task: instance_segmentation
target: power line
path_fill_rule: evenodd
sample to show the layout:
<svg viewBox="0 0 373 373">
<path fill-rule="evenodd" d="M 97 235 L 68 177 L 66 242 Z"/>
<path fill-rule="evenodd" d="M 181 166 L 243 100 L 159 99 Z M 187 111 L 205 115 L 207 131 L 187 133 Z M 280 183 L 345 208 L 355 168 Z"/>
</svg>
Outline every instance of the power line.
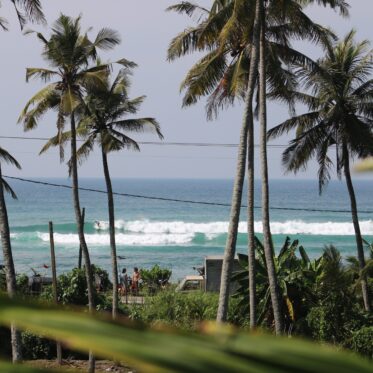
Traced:
<svg viewBox="0 0 373 373">
<path fill-rule="evenodd" d="M 171 142 L 139 141 L 138 144 L 145 145 L 168 146 L 186 146 L 186 147 L 190 146 L 195 147 L 216 147 L 235 148 L 240 144 L 230 143 L 220 143 L 186 142 Z M 48 141 L 51 138 L 36 137 L 12 136 L 0 136 L 0 139 L 24 140 Z M 288 145 L 281 144 L 267 144 L 267 147 L 274 148 L 284 148 Z M 261 146 L 255 143 L 254 147 L 259 147 Z M 83 141 L 78 139 L 77 141 Z"/>
<path fill-rule="evenodd" d="M 160 197 L 156 196 L 150 196 L 133 194 L 125 193 L 113 192 L 113 196 L 114 195 L 125 197 L 136 198 L 150 200 L 155 200 L 169 202 L 183 203 L 203 205 L 226 207 L 230 207 L 230 204 L 215 202 L 211 202 L 181 199 Z M 342 213 L 351 213 L 351 210 L 343 210 L 321 209 L 300 208 L 284 207 L 270 207 L 271 210 L 294 211 L 319 212 Z M 3 175 L 3 177 L 14 180 L 47 186 L 56 187 L 67 189 L 72 189 L 72 186 L 63 184 L 59 184 L 37 180 L 28 179 Z M 78 189 L 82 191 L 92 192 L 104 194 L 107 194 L 107 191 L 97 189 L 80 187 Z M 373 211 L 362 210 L 364 211 L 359 211 L 359 213 L 368 214 L 373 214 Z M 255 209 L 260 209 L 262 206 L 254 206 Z M 247 206 L 242 205 L 242 207 L 247 208 Z"/>
</svg>

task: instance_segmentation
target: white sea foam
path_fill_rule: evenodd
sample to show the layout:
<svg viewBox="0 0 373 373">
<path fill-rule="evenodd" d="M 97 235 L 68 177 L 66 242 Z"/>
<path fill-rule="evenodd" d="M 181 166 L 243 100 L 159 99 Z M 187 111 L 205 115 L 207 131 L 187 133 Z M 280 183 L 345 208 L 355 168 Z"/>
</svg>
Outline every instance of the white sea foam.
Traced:
<svg viewBox="0 0 373 373">
<path fill-rule="evenodd" d="M 194 235 L 192 234 L 125 234 L 121 233 L 116 235 L 116 243 L 120 245 L 137 245 L 141 246 L 146 245 L 146 246 L 159 245 L 181 245 L 189 243 L 193 240 Z M 92 245 L 109 245 L 109 234 L 86 234 L 85 236 L 87 244 Z M 79 238 L 77 234 L 66 234 L 54 233 L 54 242 L 61 244 L 79 244 Z M 49 233 L 38 233 L 39 238 L 45 242 L 49 241 Z"/>
<path fill-rule="evenodd" d="M 205 234 L 207 239 L 212 239 L 219 235 L 226 233 L 228 230 L 228 222 L 194 223 L 179 221 L 160 222 L 144 220 L 140 220 L 125 222 L 122 220 L 117 220 L 115 223 L 116 228 L 130 233 L 153 234 L 194 234 L 198 233 Z M 321 235 L 341 235 L 345 236 L 354 235 L 353 223 L 349 222 L 305 222 L 301 220 L 290 220 L 283 222 L 271 222 L 271 230 L 273 234 L 298 234 Z M 360 222 L 362 234 L 367 235 L 373 235 L 373 220 L 366 220 Z M 262 233 L 262 223 L 258 220 L 255 224 L 255 233 Z M 246 222 L 239 223 L 239 233 L 247 233 Z M 101 221 L 99 225 L 101 230 L 108 230 L 108 222 Z"/>
<path fill-rule="evenodd" d="M 172 245 L 183 245 L 190 244 L 198 233 L 205 235 L 206 240 L 212 240 L 217 237 L 227 233 L 228 227 L 228 222 L 194 223 L 189 223 L 180 221 L 166 222 L 159 222 L 143 220 L 124 222 L 118 219 L 116 226 L 118 230 L 122 229 L 125 232 L 117 233 L 116 238 L 117 244 L 122 245 L 143 246 Z M 291 220 L 283 222 L 272 222 L 271 227 L 272 234 L 280 234 L 293 235 L 297 234 L 320 235 L 350 236 L 354 235 L 354 231 L 352 223 L 348 222 L 306 222 L 299 220 Z M 94 246 L 109 245 L 109 235 L 104 227 L 108 222 L 100 222 L 99 232 L 85 235 L 87 243 Z M 58 233 L 54 233 L 54 239 L 57 244 L 75 245 L 79 244 L 79 239 L 77 234 L 70 233 L 66 234 Z M 373 235 L 373 220 L 366 220 L 360 222 L 362 234 L 367 235 Z M 49 234 L 37 232 L 37 237 L 43 241 L 49 242 Z M 239 223 L 239 233 L 243 234 L 247 232 L 246 222 Z M 255 233 L 262 233 L 262 223 L 259 221 L 255 223 Z"/>
</svg>

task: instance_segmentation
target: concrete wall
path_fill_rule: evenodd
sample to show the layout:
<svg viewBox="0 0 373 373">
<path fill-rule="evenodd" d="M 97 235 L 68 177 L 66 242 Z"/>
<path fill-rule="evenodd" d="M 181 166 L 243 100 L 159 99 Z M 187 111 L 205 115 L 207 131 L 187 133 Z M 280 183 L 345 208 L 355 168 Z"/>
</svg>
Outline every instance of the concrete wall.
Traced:
<svg viewBox="0 0 373 373">
<path fill-rule="evenodd" d="M 221 274 L 223 259 L 219 258 L 220 259 L 210 258 L 206 257 L 205 260 L 205 277 L 206 281 L 205 286 L 205 290 L 209 292 L 220 292 Z M 234 259 L 233 272 L 237 271 L 241 269 L 237 259 Z M 231 295 L 237 290 L 238 284 L 236 283 L 231 283 L 230 290 Z"/>
</svg>

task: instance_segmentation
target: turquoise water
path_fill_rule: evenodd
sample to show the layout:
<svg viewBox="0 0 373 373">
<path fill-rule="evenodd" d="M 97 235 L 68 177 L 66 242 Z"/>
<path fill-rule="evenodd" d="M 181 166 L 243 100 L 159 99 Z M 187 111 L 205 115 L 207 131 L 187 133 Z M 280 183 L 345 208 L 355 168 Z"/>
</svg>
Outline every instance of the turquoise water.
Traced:
<svg viewBox="0 0 373 373">
<path fill-rule="evenodd" d="M 223 253 L 229 217 L 229 207 L 188 204 L 121 197 L 115 198 L 118 255 L 127 257 L 119 261 L 120 267 L 127 267 L 131 269 L 135 266 L 147 268 L 155 264 L 172 268 L 174 281 L 193 271 L 191 267 L 202 264 L 204 256 Z M 8 200 L 14 258 L 17 272 L 30 273 L 32 268 L 41 273 L 49 273 L 42 265 L 50 263 L 49 248 L 48 222 L 52 220 L 54 224 L 58 272 L 66 272 L 78 264 L 78 239 L 75 226 L 70 190 L 13 181 L 11 183 L 19 197 L 18 201 Z M 344 255 L 355 254 L 353 230 L 349 213 L 336 213 L 272 210 L 271 218 L 275 244 L 279 247 L 287 235 L 298 239 L 312 257 L 319 255 L 325 244 L 335 244 Z M 233 182 L 224 180 L 132 180 L 115 179 L 112 186 L 116 192 L 172 198 L 224 203 L 230 203 Z M 349 201 L 345 185 L 341 182 L 331 182 L 323 196 L 318 196 L 317 181 L 271 181 L 271 207 L 349 210 Z M 86 208 L 86 237 L 93 263 L 110 270 L 110 256 L 105 195 L 82 191 L 81 196 L 81 205 Z M 373 210 L 371 194 L 372 181 L 355 181 L 358 204 L 362 210 Z M 373 223 L 371 214 L 361 213 L 360 218 L 363 235 L 368 240 L 373 240 Z M 246 252 L 246 212 L 243 208 L 239 230 L 238 252 Z M 104 189 L 104 181 L 99 179 L 82 179 L 79 186 L 100 189 Z M 256 210 L 256 232 L 261 233 L 260 210 Z M 256 205 L 260 205 L 260 184 L 256 183 Z M 53 183 L 70 184 L 68 179 L 51 179 Z"/>
</svg>

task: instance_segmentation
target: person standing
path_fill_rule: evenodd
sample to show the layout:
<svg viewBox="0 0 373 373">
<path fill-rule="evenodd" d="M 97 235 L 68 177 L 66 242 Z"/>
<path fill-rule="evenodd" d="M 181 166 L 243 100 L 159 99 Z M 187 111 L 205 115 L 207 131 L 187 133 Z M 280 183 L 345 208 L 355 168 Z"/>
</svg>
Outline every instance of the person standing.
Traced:
<svg viewBox="0 0 373 373">
<path fill-rule="evenodd" d="M 138 295 L 139 291 L 139 282 L 141 278 L 140 272 L 139 271 L 137 267 L 134 267 L 134 272 L 132 276 L 132 291 L 133 295 Z"/>
<path fill-rule="evenodd" d="M 120 275 L 120 280 L 119 278 L 121 296 L 123 296 L 125 294 L 127 294 L 128 288 L 128 277 L 127 272 L 125 267 L 124 269 L 123 267 L 122 272 Z"/>
</svg>

